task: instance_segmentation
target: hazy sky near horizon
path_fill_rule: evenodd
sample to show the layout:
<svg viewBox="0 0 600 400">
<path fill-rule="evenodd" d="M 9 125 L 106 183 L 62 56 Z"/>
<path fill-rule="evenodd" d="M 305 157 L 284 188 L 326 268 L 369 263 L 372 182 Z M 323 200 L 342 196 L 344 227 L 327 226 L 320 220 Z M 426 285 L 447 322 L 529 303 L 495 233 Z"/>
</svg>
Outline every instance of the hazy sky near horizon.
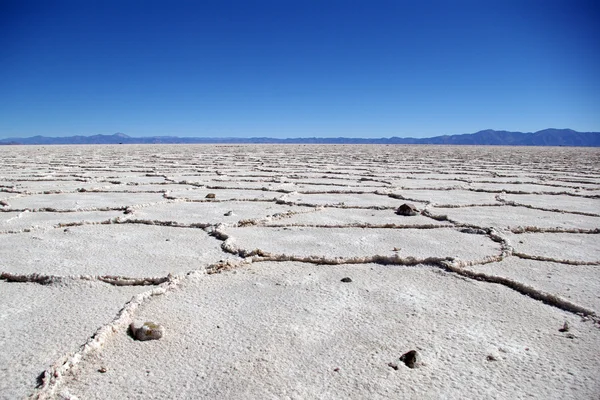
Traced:
<svg viewBox="0 0 600 400">
<path fill-rule="evenodd" d="M 551 127 L 600 132 L 600 2 L 579 0 L 383 1 L 284 0 L 262 1 L 56 1 L 0 0 L 0 137 L 61 136 L 125 133 L 131 136 L 174 135 L 178 136 L 365 137 L 420 137 L 473 132 L 484 129 L 534 131 Z"/>
</svg>

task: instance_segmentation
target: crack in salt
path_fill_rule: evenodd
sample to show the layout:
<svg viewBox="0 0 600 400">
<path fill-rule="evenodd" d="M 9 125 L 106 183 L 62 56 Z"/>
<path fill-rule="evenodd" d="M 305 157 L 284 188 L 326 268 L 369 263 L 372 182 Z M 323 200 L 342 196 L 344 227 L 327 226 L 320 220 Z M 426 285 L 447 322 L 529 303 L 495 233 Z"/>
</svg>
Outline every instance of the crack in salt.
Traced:
<svg viewBox="0 0 600 400">
<path fill-rule="evenodd" d="M 9 282 L 14 282 L 23 283 L 28 282 L 33 283 L 37 283 L 45 285 L 72 280 L 93 281 L 98 281 L 110 284 L 116 286 L 143 286 L 158 285 L 167 281 L 169 277 L 148 277 L 138 278 L 121 276 L 107 275 L 70 275 L 66 276 L 46 275 L 36 273 L 28 274 L 14 274 L 6 272 L 0 272 L 0 279 Z"/>
<path fill-rule="evenodd" d="M 583 261 L 562 259 L 558 259 L 551 257 L 540 256 L 534 255 L 529 255 L 525 253 L 514 251 L 513 255 L 523 259 L 527 259 L 539 261 L 544 261 L 557 263 L 569 265 L 600 265 L 600 261 Z"/>
<path fill-rule="evenodd" d="M 196 278 L 202 275 L 209 275 L 232 269 L 249 263 L 249 260 L 227 260 L 207 266 L 204 270 L 196 269 L 177 276 L 170 274 L 166 277 L 162 278 L 160 282 L 156 281 L 158 286 L 136 295 L 122 307 L 113 320 L 100 328 L 76 351 L 62 356 L 47 368 L 41 375 L 41 382 L 29 399 L 34 400 L 45 400 L 55 398 L 66 375 L 73 372 L 85 358 L 100 351 L 106 342 L 119 332 L 124 332 L 134 320 L 136 312 L 142 304 L 146 303 L 156 296 L 161 296 L 177 289 L 183 281 Z M 107 283 L 115 284 L 108 279 Z M 66 279 L 62 276 L 61 280 Z"/>
</svg>

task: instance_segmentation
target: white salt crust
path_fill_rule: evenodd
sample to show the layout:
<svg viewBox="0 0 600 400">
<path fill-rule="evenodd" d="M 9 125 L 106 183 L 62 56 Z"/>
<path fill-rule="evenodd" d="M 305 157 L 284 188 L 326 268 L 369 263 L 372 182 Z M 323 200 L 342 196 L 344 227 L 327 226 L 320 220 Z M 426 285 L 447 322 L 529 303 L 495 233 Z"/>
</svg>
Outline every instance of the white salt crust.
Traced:
<svg viewBox="0 0 600 400">
<path fill-rule="evenodd" d="M 6 295 L 1 337 L 10 346 L 0 398 L 111 398 L 262 397 L 320 398 L 324 397 L 515 398 L 594 398 L 600 390 L 593 372 L 598 370 L 598 263 L 600 156 L 598 149 L 402 146 L 7 146 L 0 148 L 0 279 Z M 165 328 L 162 339 L 138 343 L 126 332 L 133 321 L 152 321 Z M 424 364 L 416 370 L 407 369 L 398 358 L 411 349 L 418 350 Z M 421 214 L 407 218 L 394 212 L 404 202 L 414 203 Z M 44 340 L 37 332 L 48 326 Z M 569 331 L 559 331 L 568 321 Z"/>
</svg>

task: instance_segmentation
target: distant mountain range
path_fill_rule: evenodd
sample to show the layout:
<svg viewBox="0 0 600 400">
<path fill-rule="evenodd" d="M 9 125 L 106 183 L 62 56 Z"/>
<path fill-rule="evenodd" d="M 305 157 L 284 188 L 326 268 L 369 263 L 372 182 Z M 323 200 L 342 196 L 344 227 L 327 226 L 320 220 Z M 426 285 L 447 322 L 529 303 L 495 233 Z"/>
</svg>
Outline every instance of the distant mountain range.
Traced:
<svg viewBox="0 0 600 400">
<path fill-rule="evenodd" d="M 163 136 L 141 137 L 131 137 L 122 133 L 116 133 L 112 135 L 106 135 L 55 137 L 36 136 L 27 138 L 16 138 L 0 139 L 0 145 L 18 144 L 29 145 L 95 144 L 428 144 L 451 145 L 499 145 L 522 146 L 575 146 L 600 147 L 600 132 L 579 132 L 569 129 L 546 129 L 531 133 L 485 130 L 470 134 L 446 135 L 427 138 L 402 138 L 398 137 L 382 138 L 347 138 L 343 137 L 331 138 L 293 138 L 283 139 L 264 137 L 242 138 L 216 138 Z"/>
</svg>

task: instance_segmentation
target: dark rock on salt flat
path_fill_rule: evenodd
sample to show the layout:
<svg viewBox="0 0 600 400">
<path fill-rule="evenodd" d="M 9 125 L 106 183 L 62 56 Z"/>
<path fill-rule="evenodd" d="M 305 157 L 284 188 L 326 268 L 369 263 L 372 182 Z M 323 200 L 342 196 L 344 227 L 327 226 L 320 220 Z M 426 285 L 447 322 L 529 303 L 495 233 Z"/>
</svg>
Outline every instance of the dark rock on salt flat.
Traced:
<svg viewBox="0 0 600 400">
<path fill-rule="evenodd" d="M 415 205 L 411 203 L 404 203 L 397 209 L 396 214 L 406 216 L 414 216 L 418 214 L 419 212 Z"/>
<path fill-rule="evenodd" d="M 349 277 L 344 277 L 346 278 L 342 278 L 341 281 L 341 282 L 348 283 L 352 282 L 352 279 Z"/>
<path fill-rule="evenodd" d="M 412 368 L 416 368 L 420 365 L 421 361 L 420 357 L 417 351 L 415 350 L 411 350 L 404 354 L 400 357 L 400 361 L 404 362 L 406 366 L 412 369 Z"/>
<path fill-rule="evenodd" d="M 164 331 L 164 326 L 151 322 L 146 322 L 142 324 L 134 322 L 130 326 L 131 332 L 134 337 L 140 341 L 155 340 L 162 338 Z"/>
</svg>

